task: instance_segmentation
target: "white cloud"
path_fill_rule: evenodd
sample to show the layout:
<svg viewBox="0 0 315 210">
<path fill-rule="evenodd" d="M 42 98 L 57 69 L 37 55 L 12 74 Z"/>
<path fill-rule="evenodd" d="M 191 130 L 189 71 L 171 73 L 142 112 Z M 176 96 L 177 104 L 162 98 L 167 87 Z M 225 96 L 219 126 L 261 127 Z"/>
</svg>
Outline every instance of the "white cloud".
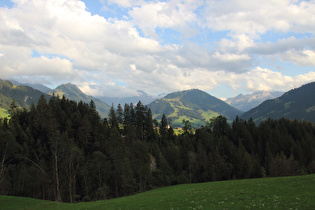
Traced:
<svg viewBox="0 0 315 210">
<path fill-rule="evenodd" d="M 27 1 L 15 1 L 15 6 L 10 9 L 0 7 L 0 77 L 13 78 L 19 76 L 25 80 L 42 79 L 49 83 L 59 84 L 66 80 L 79 85 L 86 92 L 93 95 L 118 95 L 123 92 L 129 94 L 136 94 L 136 90 L 143 90 L 154 93 L 197 88 L 204 90 L 210 90 L 222 84 L 228 84 L 235 88 L 245 88 L 249 90 L 285 89 L 290 84 L 298 84 L 312 80 L 314 76 L 312 72 L 294 77 L 286 76 L 284 71 L 280 73 L 258 67 L 260 58 L 293 63 L 302 66 L 315 66 L 314 22 L 315 3 L 311 1 L 305 2 L 284 0 L 276 1 L 257 1 L 234 0 L 218 1 L 171 0 L 162 2 L 136 0 L 102 1 L 103 5 L 109 7 L 114 5 L 127 13 L 128 18 L 105 18 L 99 15 L 92 15 L 87 11 L 84 3 L 77 0 L 31 0 Z M 172 43 L 165 37 L 159 37 L 158 29 L 176 31 L 179 37 L 175 37 L 176 42 Z M 291 37 L 285 36 L 266 44 L 262 37 L 269 32 L 280 35 L 293 31 Z M 307 37 L 293 37 L 300 33 L 308 33 Z M 216 38 L 216 32 L 225 32 L 222 37 Z M 39 56 L 34 57 L 33 52 L 37 52 Z"/>
<path fill-rule="evenodd" d="M 264 68 L 257 67 L 251 71 L 238 76 L 239 84 L 245 84 L 244 88 L 250 91 L 273 91 L 271 90 L 287 91 L 293 88 L 295 88 L 307 83 L 315 81 L 315 72 L 310 72 L 305 74 L 301 74 L 293 77 L 284 75 L 279 72 L 275 72 L 268 69 Z"/>
<path fill-rule="evenodd" d="M 190 28 L 188 24 L 197 21 L 198 19 L 193 11 L 195 9 L 200 5 L 200 1 L 182 1 L 173 0 L 166 2 L 152 2 L 144 4 L 140 7 L 133 7 L 129 14 L 133 19 L 133 23 L 141 28 L 144 34 L 155 39 L 159 39 L 159 38 L 155 31 L 156 28 L 169 28 L 180 32 L 186 36 L 190 36 L 196 32 L 191 28 Z"/>
<path fill-rule="evenodd" d="M 74 72 L 73 70 L 73 66 L 70 61 L 65 59 L 61 59 L 58 57 L 50 59 L 46 57 L 42 56 L 41 57 L 29 59 L 25 64 L 26 65 L 22 67 L 25 75 L 41 75 L 44 70 L 45 74 L 54 77 L 54 76 L 59 77 L 61 77 L 58 75 L 63 75 L 63 77 L 71 76 L 73 76 Z"/>
<path fill-rule="evenodd" d="M 207 4 L 204 15 L 207 20 L 207 26 L 215 30 L 228 30 L 235 34 L 247 34 L 254 37 L 272 29 L 285 32 L 289 30 L 293 30 L 300 33 L 310 32 L 314 33 L 315 28 L 313 23 L 309 20 L 314 20 L 315 5 L 313 1 L 302 1 L 280 0 L 276 1 L 270 0 L 263 1 L 255 0 L 250 1 L 242 0 L 233 0 L 219 1 L 213 0 L 215 1 L 208 1 Z"/>
<path fill-rule="evenodd" d="M 205 19 L 206 25 L 209 29 L 216 31 L 229 31 L 230 40 L 223 38 L 219 43 L 220 50 L 232 50 L 241 52 L 242 51 L 255 46 L 255 41 L 260 41 L 262 35 L 270 31 L 276 34 L 282 34 L 287 32 L 302 33 L 315 33 L 314 15 L 315 11 L 315 1 L 298 1 L 282 0 L 276 1 L 269 0 L 263 1 L 255 0 L 251 1 L 243 0 L 232 0 L 220 1 L 215 0 L 211 1 L 207 1 L 203 14 Z M 264 47 L 270 51 L 274 50 L 272 48 Z"/>
<path fill-rule="evenodd" d="M 278 59 L 287 62 L 293 63 L 299 66 L 315 66 L 315 46 L 314 41 L 315 43 L 315 37 L 300 39 L 294 37 L 290 37 L 286 39 L 281 39 L 274 43 L 261 43 L 247 50 L 250 53 L 256 54 L 273 60 Z"/>
<path fill-rule="evenodd" d="M 283 57 L 283 60 L 293 62 L 299 65 L 304 66 L 315 66 L 315 52 L 311 50 L 305 50 L 299 51 L 289 50 L 286 52 L 285 53 Z"/>
<path fill-rule="evenodd" d="M 12 52 L 5 61 L 9 66 L 8 61 L 13 57 L 17 62 L 22 55 L 21 64 L 28 58 L 34 62 L 39 62 L 42 60 L 32 58 L 32 49 L 43 54 L 52 54 L 64 57 L 69 58 L 75 67 L 84 70 L 107 72 L 112 72 L 116 73 L 129 65 L 128 61 L 133 59 L 132 56 L 137 55 L 156 53 L 162 49 L 155 40 L 140 37 L 136 29 L 132 27 L 129 23 L 122 21 L 108 22 L 105 18 L 96 15 L 92 17 L 90 13 L 85 11 L 85 7 L 83 3 L 79 1 L 46 1 L 35 0 L 22 3 L 17 1 L 17 7 L 10 10 L 3 10 L 1 22 L 1 34 L 7 34 L 7 36 L 1 36 L 0 41 L 4 46 L 11 45 L 11 50 L 15 50 L 19 52 Z M 49 75 L 49 71 L 42 70 L 42 74 Z M 22 49 L 23 55 L 19 53 L 22 46 L 26 47 Z M 18 68 L 13 64 L 12 68 Z M 12 22 L 7 22 L 8 18 Z M 15 35 L 18 31 L 20 35 Z M 5 53 L 5 50 L 1 50 Z"/>
<path fill-rule="evenodd" d="M 292 77 L 282 75 L 280 72 L 273 72 L 268 69 L 265 69 L 258 67 L 253 70 L 249 72 L 244 75 L 245 77 L 246 87 L 248 90 L 263 91 L 269 91 L 273 89 L 274 88 L 282 88 L 287 84 L 293 81 Z"/>
<path fill-rule="evenodd" d="M 246 54 L 222 54 L 218 52 L 215 52 L 213 55 L 214 58 L 222 62 L 233 62 L 250 60 L 250 57 Z"/>
</svg>

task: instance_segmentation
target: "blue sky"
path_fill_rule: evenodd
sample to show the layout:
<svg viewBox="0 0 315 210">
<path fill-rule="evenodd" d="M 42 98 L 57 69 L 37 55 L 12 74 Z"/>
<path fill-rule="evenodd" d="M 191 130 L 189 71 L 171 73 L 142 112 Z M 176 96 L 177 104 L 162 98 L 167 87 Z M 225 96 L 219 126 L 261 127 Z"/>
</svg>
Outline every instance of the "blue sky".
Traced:
<svg viewBox="0 0 315 210">
<path fill-rule="evenodd" d="M 82 91 L 94 96 L 130 96 L 138 94 L 137 90 L 142 90 L 152 95 L 196 88 L 203 90 L 219 98 L 227 98 L 243 93 L 251 93 L 257 91 L 286 91 L 315 80 L 315 1 L 280 0 L 276 1 L 240 0 L 171 0 L 167 1 L 147 0 L 48 0 L 13 0 L 0 0 L 0 79 L 13 79 L 23 82 L 40 83 L 53 88 L 61 84 L 70 82 L 79 86 Z"/>
</svg>

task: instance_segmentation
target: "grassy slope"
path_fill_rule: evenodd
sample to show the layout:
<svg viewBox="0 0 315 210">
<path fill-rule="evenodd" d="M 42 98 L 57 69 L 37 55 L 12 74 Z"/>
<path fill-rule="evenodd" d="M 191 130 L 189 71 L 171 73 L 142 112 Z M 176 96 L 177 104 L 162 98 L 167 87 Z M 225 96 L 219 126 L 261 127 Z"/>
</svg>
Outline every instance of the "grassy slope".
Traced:
<svg viewBox="0 0 315 210">
<path fill-rule="evenodd" d="M 183 127 L 182 123 L 183 119 L 189 120 L 192 126 L 196 128 L 206 124 L 212 117 L 216 117 L 220 115 L 226 116 L 229 122 L 235 119 L 236 115 L 241 115 L 242 112 L 232 107 L 219 99 L 212 96 L 205 92 L 195 89 L 192 90 L 182 91 L 171 93 L 161 99 L 156 100 L 149 105 L 153 114 L 153 118 L 157 119 L 161 119 L 163 112 L 171 122 L 172 127 Z"/>
<path fill-rule="evenodd" d="M 174 112 L 166 117 L 171 118 L 173 126 L 178 127 L 176 126 L 182 127 L 182 121 L 185 120 L 189 120 L 191 124 L 195 127 L 199 127 L 201 125 L 205 124 L 205 122 L 201 120 L 194 118 L 191 117 L 186 115 L 180 114 L 180 110 L 187 110 L 194 111 L 204 118 L 206 121 L 213 117 L 217 117 L 219 114 L 215 112 L 210 110 L 206 111 L 201 110 L 195 110 L 191 108 L 186 106 L 180 101 L 179 102 L 179 98 L 174 98 L 176 99 L 171 98 L 173 99 L 162 99 L 166 101 L 167 101 L 174 110 Z M 157 118 L 160 117 L 161 114 L 156 114 L 158 115 L 154 115 L 153 118 Z"/>
<path fill-rule="evenodd" d="M 259 208 L 266 209 L 315 209 L 315 174 L 311 175 L 290 177 L 239 180 L 193 184 L 188 184 L 158 189 L 126 197 L 102 201 L 94 202 L 70 204 L 65 204 L 26 198 L 5 196 L 0 196 L 0 209 L 93 209 L 243 209 L 250 208 L 255 209 Z"/>
</svg>

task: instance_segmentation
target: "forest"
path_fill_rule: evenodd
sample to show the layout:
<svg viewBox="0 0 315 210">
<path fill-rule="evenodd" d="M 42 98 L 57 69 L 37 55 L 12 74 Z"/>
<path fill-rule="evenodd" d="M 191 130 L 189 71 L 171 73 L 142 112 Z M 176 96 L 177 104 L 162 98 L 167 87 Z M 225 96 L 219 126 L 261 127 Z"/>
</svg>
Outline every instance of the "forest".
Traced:
<svg viewBox="0 0 315 210">
<path fill-rule="evenodd" d="M 175 135 L 174 131 L 164 114 L 160 122 L 154 120 L 150 109 L 141 103 L 120 105 L 111 108 L 108 118 L 102 119 L 98 113 L 94 101 L 88 103 L 71 101 L 63 97 L 52 96 L 49 100 L 42 96 L 35 107 L 34 103 L 29 110 L 19 108 L 12 103 L 10 109 L 10 119 L 0 119 L 0 195 L 22 196 L 64 202 L 74 202 L 109 199 L 133 194 L 160 187 L 188 183 L 195 183 L 224 180 L 284 176 L 315 173 L 315 126 L 310 122 L 284 119 L 274 120 L 269 119 L 256 125 L 252 119 L 246 121 L 236 117 L 232 124 L 228 124 L 224 116 L 210 119 L 206 125 L 193 131 L 189 121 L 183 121 L 183 133 Z"/>
</svg>

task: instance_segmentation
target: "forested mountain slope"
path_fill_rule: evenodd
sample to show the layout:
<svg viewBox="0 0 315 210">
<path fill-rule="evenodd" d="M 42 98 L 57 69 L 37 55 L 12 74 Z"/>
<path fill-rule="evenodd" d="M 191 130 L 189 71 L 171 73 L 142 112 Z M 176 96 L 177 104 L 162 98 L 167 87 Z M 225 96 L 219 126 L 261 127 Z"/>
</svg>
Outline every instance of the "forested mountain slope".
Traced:
<svg viewBox="0 0 315 210">
<path fill-rule="evenodd" d="M 245 113 L 240 117 L 243 119 L 247 119 L 252 118 L 257 124 L 269 118 L 276 119 L 284 118 L 301 120 L 315 122 L 315 81 L 302 86 L 299 88 L 293 89 L 287 92 L 280 97 L 272 100 L 268 100 L 264 102 L 258 106 Z"/>
<path fill-rule="evenodd" d="M 67 99 L 72 100 L 78 102 L 82 101 L 86 103 L 90 103 L 91 100 L 93 100 L 99 113 L 103 118 L 108 116 L 109 111 L 110 107 L 109 105 L 99 99 L 88 95 L 82 92 L 76 85 L 69 83 L 68 84 L 64 84 L 59 86 L 55 89 L 48 92 L 48 94 L 52 95 L 53 94 L 61 96 L 65 96 Z"/>
<path fill-rule="evenodd" d="M 169 120 L 170 119 L 174 126 L 182 126 L 182 120 L 184 119 L 190 121 L 194 127 L 198 127 L 208 122 L 211 117 L 215 117 L 219 115 L 223 115 L 229 120 L 233 120 L 238 115 L 242 114 L 242 112 L 233 107 L 219 99 L 210 95 L 207 93 L 197 89 L 193 89 L 191 90 L 176 92 L 169 94 L 163 98 L 156 100 L 148 105 L 152 111 L 153 115 L 153 118 L 162 119 L 163 112 Z"/>
<path fill-rule="evenodd" d="M 30 108 L 32 103 L 36 105 L 39 99 L 43 93 L 40 91 L 28 86 L 22 85 L 15 85 L 10 81 L 4 81 L 0 79 L 0 108 L 5 108 L 3 109 L 9 110 L 12 102 L 14 100 L 16 104 L 15 105 L 19 107 L 28 109 Z M 50 96 L 46 95 L 46 98 L 50 98 Z"/>
</svg>

